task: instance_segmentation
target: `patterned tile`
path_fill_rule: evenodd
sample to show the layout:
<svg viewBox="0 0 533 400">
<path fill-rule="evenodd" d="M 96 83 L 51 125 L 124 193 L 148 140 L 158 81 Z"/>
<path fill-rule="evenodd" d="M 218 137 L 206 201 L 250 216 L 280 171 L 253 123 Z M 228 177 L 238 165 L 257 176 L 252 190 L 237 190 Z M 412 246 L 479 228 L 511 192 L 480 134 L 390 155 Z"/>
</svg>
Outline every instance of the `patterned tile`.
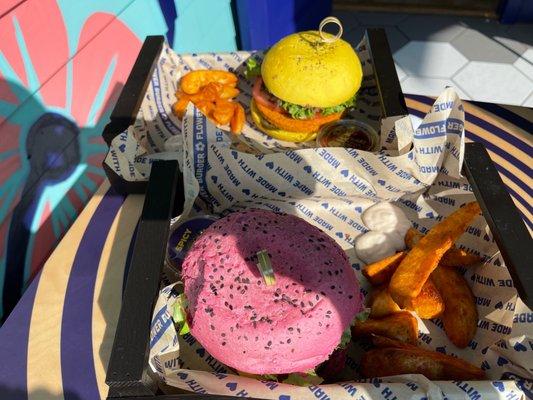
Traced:
<svg viewBox="0 0 533 400">
<path fill-rule="evenodd" d="M 475 100 L 493 103 L 512 104 L 521 104 L 531 93 L 533 85 L 527 78 L 510 64 L 479 62 L 474 61 L 469 64 L 452 78 L 463 90 Z"/>
<path fill-rule="evenodd" d="M 506 37 L 510 38 L 516 41 L 518 41 L 526 45 L 530 48 L 533 46 L 533 24 L 516 24 L 511 26 L 510 26 L 506 33 Z"/>
<path fill-rule="evenodd" d="M 397 25 L 399 28 L 410 40 L 423 40 L 449 42 L 459 35 L 465 28 L 458 23 L 457 17 L 448 17 L 421 15 L 412 15 Z"/>
<path fill-rule="evenodd" d="M 522 106 L 527 107 L 529 107 L 533 108 L 533 92 L 530 97 L 525 100 L 522 104 Z"/>
<path fill-rule="evenodd" d="M 468 28 L 450 42 L 450 43 L 467 58 L 471 61 L 483 61 L 503 63 L 512 63 L 518 59 L 518 55 L 516 53 L 509 50 L 493 39 L 475 30 Z"/>
<path fill-rule="evenodd" d="M 402 82 L 407 76 L 407 75 L 403 69 L 397 64 L 395 64 L 395 66 L 399 81 Z"/>
<path fill-rule="evenodd" d="M 394 54 L 394 59 L 404 70 L 409 75 L 415 75 L 423 77 L 450 78 L 464 65 L 469 61 L 452 46 L 448 43 L 424 41 L 413 41 L 410 42 Z"/>
<path fill-rule="evenodd" d="M 462 90 L 457 84 L 452 81 L 447 79 L 431 78 L 426 78 L 413 76 L 409 76 L 401 82 L 401 86 L 404 93 L 425 95 L 430 96 L 437 96 L 441 94 L 447 86 L 453 87 L 461 99 L 470 100 L 470 97 L 465 93 Z"/>
<path fill-rule="evenodd" d="M 487 20 L 479 18 L 468 18 L 466 17 L 461 19 L 461 25 L 481 33 L 487 37 L 497 42 L 511 52 L 515 53 L 516 55 L 520 55 L 526 51 L 530 47 L 524 40 L 522 32 L 523 28 L 518 27 L 518 32 L 514 32 L 517 30 L 511 25 L 505 25 L 493 20 Z M 508 31 L 512 28 L 514 29 L 510 32 Z"/>
<path fill-rule="evenodd" d="M 515 61 L 513 65 L 518 69 L 525 75 L 533 82 L 533 48 L 523 53 L 521 58 Z"/>
</svg>

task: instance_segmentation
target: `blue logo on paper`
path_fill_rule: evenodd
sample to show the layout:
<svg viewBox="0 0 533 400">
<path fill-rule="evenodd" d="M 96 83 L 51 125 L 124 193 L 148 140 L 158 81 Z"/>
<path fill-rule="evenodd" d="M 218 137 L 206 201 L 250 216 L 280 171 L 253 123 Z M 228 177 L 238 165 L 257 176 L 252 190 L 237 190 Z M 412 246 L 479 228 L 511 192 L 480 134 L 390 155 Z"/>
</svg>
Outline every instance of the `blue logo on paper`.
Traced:
<svg viewBox="0 0 533 400">
<path fill-rule="evenodd" d="M 503 391 L 505 390 L 503 382 L 499 381 L 495 381 L 491 384 L 501 392 L 505 392 Z"/>
<path fill-rule="evenodd" d="M 508 360 L 500 356 L 499 358 L 498 356 L 497 364 L 498 366 L 502 366 L 506 364 L 508 364 Z"/>
<path fill-rule="evenodd" d="M 524 351 L 524 352 L 528 350 L 527 349 L 522 343 L 518 342 L 513 346 L 513 347 L 515 351 L 519 352 Z"/>
<path fill-rule="evenodd" d="M 205 349 L 200 347 L 200 348 L 197 349 L 196 352 L 199 356 L 203 358 L 205 354 Z"/>
</svg>

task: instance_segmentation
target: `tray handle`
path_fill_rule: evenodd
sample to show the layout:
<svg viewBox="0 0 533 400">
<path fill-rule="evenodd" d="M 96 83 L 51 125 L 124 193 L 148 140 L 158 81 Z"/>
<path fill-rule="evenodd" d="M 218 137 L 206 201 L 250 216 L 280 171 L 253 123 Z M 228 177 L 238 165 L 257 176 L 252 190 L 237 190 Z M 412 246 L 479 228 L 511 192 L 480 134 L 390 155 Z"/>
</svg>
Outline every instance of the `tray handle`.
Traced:
<svg viewBox="0 0 533 400">
<path fill-rule="evenodd" d="M 399 80 L 385 30 L 382 28 L 367 28 L 365 33 L 372 62 L 374 71 L 374 75 L 378 90 L 382 114 L 382 118 L 404 116 L 409 114 Z"/>
<path fill-rule="evenodd" d="M 463 171 L 472 187 L 476 198 L 479 203 L 485 218 L 512 278 L 515 287 L 521 299 L 528 307 L 533 308 L 533 274 L 531 269 L 533 258 L 533 240 L 520 214 L 499 175 L 483 144 L 472 142 L 465 144 L 465 151 Z"/>
<path fill-rule="evenodd" d="M 150 329 L 152 314 L 158 292 L 161 272 L 164 261 L 169 230 L 169 223 L 175 203 L 177 207 L 176 213 L 181 214 L 184 200 L 183 179 L 176 160 L 157 161 L 153 163 L 142 212 L 139 223 L 119 317 L 106 377 L 106 382 L 110 388 L 109 397 L 142 396 L 155 395 L 156 386 L 147 373 L 147 369 L 149 353 Z"/>
<path fill-rule="evenodd" d="M 144 94 L 149 84 L 158 59 L 163 47 L 164 38 L 161 34 L 156 36 L 147 36 L 143 44 L 126 82 L 117 101 L 110 117 L 110 122 L 104 129 L 102 135 L 107 144 L 110 145 L 114 137 L 121 133 L 134 123 L 142 102 L 144 98 Z"/>
<path fill-rule="evenodd" d="M 134 123 L 143 100 L 147 88 L 149 84 L 158 59 L 163 47 L 164 41 L 164 36 L 159 35 L 157 36 L 147 36 L 143 44 L 126 82 L 117 101 L 110 117 L 110 121 L 103 130 L 102 137 L 109 147 L 114 138 L 125 130 Z M 126 194 L 135 193 L 143 193 L 146 189 L 147 183 L 126 181 L 121 177 L 111 168 L 104 161 L 102 164 L 106 175 L 114 188 L 120 193 Z"/>
</svg>

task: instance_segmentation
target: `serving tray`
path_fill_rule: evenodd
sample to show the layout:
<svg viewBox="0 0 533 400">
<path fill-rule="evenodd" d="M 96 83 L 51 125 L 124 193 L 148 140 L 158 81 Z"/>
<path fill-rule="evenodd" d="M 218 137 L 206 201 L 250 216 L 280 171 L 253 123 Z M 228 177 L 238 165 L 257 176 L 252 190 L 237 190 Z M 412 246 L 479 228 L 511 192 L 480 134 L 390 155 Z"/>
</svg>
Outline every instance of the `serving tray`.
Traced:
<svg viewBox="0 0 533 400">
<path fill-rule="evenodd" d="M 150 326 L 153 310 L 158 293 L 171 217 L 182 213 L 184 199 L 183 176 L 179 170 L 177 161 L 154 161 L 148 182 L 127 182 L 104 164 L 106 174 L 112 185 L 121 193 L 146 193 L 128 272 L 119 319 L 107 372 L 106 382 L 110 388 L 108 399 L 227 399 L 236 397 L 187 393 L 188 394 L 164 395 L 158 393 L 157 385 L 150 375 L 148 366 Z M 533 275 L 529 270 L 528 255 L 533 245 L 533 241 L 487 152 L 481 143 L 466 143 L 463 172 L 471 185 L 518 292 L 521 298 L 529 307 L 533 307 Z M 144 43 L 103 134 L 104 139 L 109 145 L 113 138 L 125 130 L 134 122 L 164 42 L 163 36 L 148 36 Z M 409 114 L 407 109 L 385 33 L 383 29 L 368 29 L 365 33 L 371 56 L 380 100 L 382 118 Z"/>
</svg>

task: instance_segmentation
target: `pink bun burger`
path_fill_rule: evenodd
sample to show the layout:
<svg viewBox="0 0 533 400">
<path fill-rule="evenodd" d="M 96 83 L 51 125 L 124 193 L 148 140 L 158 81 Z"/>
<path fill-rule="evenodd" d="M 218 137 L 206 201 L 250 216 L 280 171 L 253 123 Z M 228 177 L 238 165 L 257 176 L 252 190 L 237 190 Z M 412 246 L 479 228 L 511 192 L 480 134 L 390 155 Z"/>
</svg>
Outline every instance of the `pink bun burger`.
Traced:
<svg viewBox="0 0 533 400">
<path fill-rule="evenodd" d="M 349 340 L 350 327 L 356 315 L 363 308 L 358 282 L 345 253 L 334 240 L 319 229 L 295 216 L 262 210 L 249 210 L 230 214 L 209 226 L 195 242 L 183 262 L 182 277 L 187 304 L 186 317 L 191 333 L 210 354 L 226 365 L 246 374 L 271 375 L 298 373 L 311 374 L 337 350 L 334 360 L 345 360 L 336 354 Z M 271 282 L 262 275 L 257 254 L 262 251 L 268 254 L 275 282 Z"/>
</svg>

